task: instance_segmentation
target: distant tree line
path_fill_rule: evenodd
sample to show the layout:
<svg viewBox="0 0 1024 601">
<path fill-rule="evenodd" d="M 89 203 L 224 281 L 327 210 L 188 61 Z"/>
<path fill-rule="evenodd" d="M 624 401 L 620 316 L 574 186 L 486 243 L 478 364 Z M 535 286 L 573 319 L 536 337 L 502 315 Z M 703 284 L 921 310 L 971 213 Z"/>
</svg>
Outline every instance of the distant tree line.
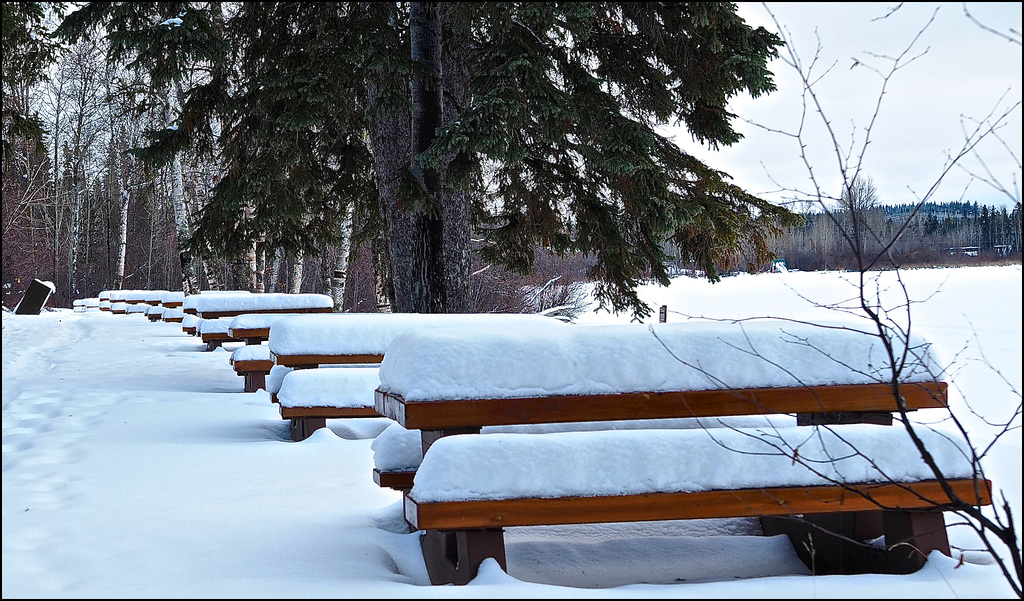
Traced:
<svg viewBox="0 0 1024 601">
<path fill-rule="evenodd" d="M 858 210 L 865 221 L 886 240 L 903 225 L 908 225 L 890 250 L 896 264 L 907 267 L 987 263 L 1004 260 L 1021 260 L 1021 206 L 1019 202 L 1011 211 L 1004 206 L 981 205 L 975 201 L 926 202 L 921 205 L 881 205 Z M 821 211 L 804 212 L 805 224 L 791 228 L 775 242 L 774 250 L 778 257 L 785 259 L 788 268 L 806 270 L 855 269 L 855 260 L 849 246 L 840 238 L 840 225 L 848 216 L 847 211 L 837 210 L 831 216 Z M 869 237 L 865 242 L 870 245 L 872 241 Z"/>
</svg>

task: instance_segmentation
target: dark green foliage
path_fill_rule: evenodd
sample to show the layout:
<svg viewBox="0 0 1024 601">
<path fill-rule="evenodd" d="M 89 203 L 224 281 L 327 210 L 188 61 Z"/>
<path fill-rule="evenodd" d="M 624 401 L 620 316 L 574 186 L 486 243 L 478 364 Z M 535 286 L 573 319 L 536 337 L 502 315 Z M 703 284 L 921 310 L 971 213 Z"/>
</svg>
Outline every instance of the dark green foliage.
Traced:
<svg viewBox="0 0 1024 601">
<path fill-rule="evenodd" d="M 147 156 L 151 161 L 183 147 L 213 146 L 203 117 L 221 117 L 222 176 L 199 220 L 192 244 L 234 254 L 266 235 L 266 245 L 315 253 L 335 238 L 342 208 L 354 204 L 364 238 L 394 239 L 394 213 L 405 211 L 413 223 L 440 224 L 455 198 L 471 203 L 476 235 L 484 238 L 482 257 L 522 274 L 531 271 L 534 247 L 561 254 L 583 251 L 597 259 L 591 272 L 602 301 L 640 317 L 648 313 L 633 289 L 648 277 L 667 284 L 662 243 L 672 241 L 716 280 L 716 268 L 743 249 L 767 259 L 769 239 L 800 218 L 730 185 L 729 177 L 684 152 L 658 131 L 661 126 L 681 125 L 699 142 L 714 148 L 739 142 L 727 104 L 738 93 L 758 96 L 775 89 L 767 64 L 782 43 L 774 34 L 745 25 L 732 3 L 441 3 L 444 119 L 432 146 L 417 156 L 409 143 L 410 83 L 424 67 L 411 59 L 408 3 L 240 3 L 218 30 L 216 3 L 94 3 L 64 24 L 69 31 L 81 31 L 84 23 L 102 21 L 110 31 L 115 54 L 149 70 L 154 86 L 178 84 L 187 65 L 202 65 L 208 75 L 189 86 L 178 129 L 159 132 Z M 443 202 L 416 180 L 410 160 L 440 171 L 444 178 Z M 159 22 L 184 12 L 182 27 L 169 28 Z M 391 256 L 392 265 L 426 260 L 413 256 Z"/>
<path fill-rule="evenodd" d="M 798 218 L 727 183 L 728 175 L 709 168 L 655 131 L 658 126 L 681 122 L 699 142 L 715 146 L 734 143 L 742 137 L 732 129 L 727 101 L 743 90 L 755 96 L 775 89 L 765 64 L 782 42 L 768 31 L 749 29 L 735 14 L 733 6 L 720 3 L 508 3 L 459 6 L 454 22 L 472 31 L 472 101 L 456 123 L 444 131 L 428 160 L 455 154 L 459 169 L 450 171 L 448 184 L 488 191 L 489 220 L 484 224 L 491 244 L 482 251 L 488 259 L 525 273 L 532 263 L 531 249 L 539 244 L 559 252 L 592 252 L 598 260 L 590 275 L 600 283 L 598 294 L 616 310 L 632 310 L 637 317 L 648 314 L 634 293 L 635 286 L 648 276 L 667 284 L 662 243 L 668 236 L 715 280 L 715 266 L 747 244 L 767 258 L 767 240 Z"/>
</svg>

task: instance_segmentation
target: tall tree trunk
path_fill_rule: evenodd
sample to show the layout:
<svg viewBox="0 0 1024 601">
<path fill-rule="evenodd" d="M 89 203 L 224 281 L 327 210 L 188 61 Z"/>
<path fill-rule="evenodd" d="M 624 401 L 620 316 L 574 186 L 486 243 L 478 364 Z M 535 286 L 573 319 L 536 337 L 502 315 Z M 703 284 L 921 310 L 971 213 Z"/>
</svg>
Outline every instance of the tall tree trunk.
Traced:
<svg viewBox="0 0 1024 601">
<path fill-rule="evenodd" d="M 172 162 L 170 175 L 171 183 L 170 196 L 174 213 L 175 229 L 182 275 L 182 289 L 186 295 L 198 293 L 201 289 L 199 284 L 197 266 L 193 256 L 182 247 L 190 234 L 190 224 L 184 194 L 182 166 L 180 157 L 175 156 Z"/>
<path fill-rule="evenodd" d="M 427 313 L 443 313 L 447 311 L 444 271 L 442 196 L 442 183 L 440 169 L 424 164 L 416 157 L 429 148 L 443 122 L 443 103 L 441 79 L 442 40 L 439 7 L 437 2 L 412 2 L 410 6 L 410 24 L 411 58 L 426 68 L 414 71 L 411 84 L 411 103 L 410 170 L 422 189 L 422 198 L 414 204 L 409 231 L 411 248 L 409 281 L 403 284 L 403 292 L 408 295 L 407 307 L 399 307 L 404 311 Z"/>
<path fill-rule="evenodd" d="M 304 255 L 300 252 L 295 255 L 291 268 L 291 273 L 288 292 L 292 294 L 297 294 L 301 292 L 302 281 L 303 277 L 303 269 Z"/>
<path fill-rule="evenodd" d="M 124 276 L 126 259 L 127 237 L 129 206 L 129 196 L 127 188 L 120 180 L 120 170 L 118 170 L 119 175 L 120 191 L 120 208 L 116 267 L 115 268 L 115 282 L 114 289 L 123 289 L 124 285 Z M 115 166 L 117 162 L 115 158 Z"/>
<path fill-rule="evenodd" d="M 345 210 L 345 215 L 342 225 L 342 234 L 341 241 L 338 246 L 333 273 L 330 278 L 330 289 L 333 300 L 335 312 L 343 312 L 344 308 L 346 287 L 346 281 L 351 250 L 351 240 L 353 225 L 353 208 L 350 204 Z"/>
</svg>

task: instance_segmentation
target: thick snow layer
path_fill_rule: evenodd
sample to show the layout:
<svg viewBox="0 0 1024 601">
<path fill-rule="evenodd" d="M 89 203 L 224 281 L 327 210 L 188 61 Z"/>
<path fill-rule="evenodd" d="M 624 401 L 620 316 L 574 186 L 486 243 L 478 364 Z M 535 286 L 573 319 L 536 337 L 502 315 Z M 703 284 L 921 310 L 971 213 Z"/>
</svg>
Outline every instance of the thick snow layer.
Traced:
<svg viewBox="0 0 1024 601">
<path fill-rule="evenodd" d="M 201 323 L 198 326 L 198 332 L 201 334 L 227 334 L 233 318 L 218 318 L 214 319 L 203 319 Z"/>
<path fill-rule="evenodd" d="M 279 392 L 285 375 L 286 375 L 295 369 L 287 366 L 276 365 L 271 368 L 270 372 L 266 378 L 266 392 L 269 394 L 275 394 Z"/>
<path fill-rule="evenodd" d="M 269 341 L 272 352 L 279 355 L 314 354 L 334 355 L 355 354 L 384 354 L 392 340 L 398 335 L 415 330 L 438 328 L 468 327 L 472 330 L 488 325 L 501 326 L 511 328 L 565 326 L 557 319 L 537 315 L 519 314 L 414 314 L 410 313 L 368 314 L 347 313 L 324 315 L 303 315 L 280 320 L 271 329 Z"/>
<path fill-rule="evenodd" d="M 258 329 L 270 327 L 277 321 L 283 318 L 301 315 L 297 313 L 251 313 L 239 315 L 233 318 L 230 328 L 234 330 L 247 329 Z"/>
<path fill-rule="evenodd" d="M 857 483 L 935 479 L 903 427 L 858 424 L 831 427 L 803 427 L 739 429 L 724 428 L 679 430 L 675 429 L 626 431 L 616 430 L 537 434 L 454 435 L 433 442 L 417 471 L 411 497 L 420 502 L 541 497 L 591 496 L 734 489 L 770 486 L 824 485 L 833 482 Z M 921 429 L 919 434 L 945 476 L 952 478 L 973 477 L 968 448 L 953 442 L 949 434 Z M 799 449 L 797 461 L 791 458 L 795 449 Z"/>
<path fill-rule="evenodd" d="M 162 291 L 161 302 L 164 303 L 182 303 L 185 296 L 183 291 Z"/>
<path fill-rule="evenodd" d="M 174 308 L 166 308 L 162 316 L 165 321 L 171 319 L 183 319 L 185 316 L 182 309 L 179 306 Z"/>
<path fill-rule="evenodd" d="M 198 303 L 200 298 L 206 298 L 212 296 L 216 296 L 225 295 L 229 296 L 246 295 L 253 294 L 248 291 L 242 290 L 228 290 L 224 291 L 202 291 L 197 294 L 192 294 L 184 296 L 182 300 L 183 304 L 183 309 L 196 309 Z"/>
<path fill-rule="evenodd" d="M 231 361 L 267 361 L 271 360 L 269 348 L 265 345 L 245 345 L 233 350 L 231 357 Z"/>
<path fill-rule="evenodd" d="M 201 313 L 206 312 L 259 310 L 285 310 L 296 309 L 329 308 L 333 307 L 333 300 L 330 296 L 321 294 L 254 293 L 240 294 L 211 295 L 205 294 L 196 295 L 191 306 Z"/>
<path fill-rule="evenodd" d="M 302 369 L 293 371 L 284 377 L 278 393 L 278 401 L 282 407 L 374 407 L 374 391 L 378 384 L 378 367 L 346 366 L 341 368 L 329 369 Z"/>
<path fill-rule="evenodd" d="M 885 351 L 878 338 L 846 327 L 825 327 L 792 322 L 752 321 L 575 326 L 558 328 L 508 327 L 500 324 L 486 328 L 416 331 L 395 339 L 384 358 L 380 371 L 381 389 L 413 401 L 481 398 L 515 398 L 552 395 L 610 394 L 614 393 L 868 383 L 890 380 Z M 900 380 L 905 382 L 933 380 L 940 372 L 926 341 L 914 336 L 908 361 Z"/>
<path fill-rule="evenodd" d="M 764 416 L 736 416 L 713 418 L 687 418 L 631 420 L 490 426 L 481 427 L 481 434 L 506 433 L 531 433 L 535 434 L 582 431 L 732 428 L 782 428 L 796 426 L 796 416 L 782 415 Z M 422 460 L 421 433 L 419 429 L 407 429 L 393 422 L 372 444 L 375 467 L 383 471 L 404 471 L 415 470 Z"/>
</svg>

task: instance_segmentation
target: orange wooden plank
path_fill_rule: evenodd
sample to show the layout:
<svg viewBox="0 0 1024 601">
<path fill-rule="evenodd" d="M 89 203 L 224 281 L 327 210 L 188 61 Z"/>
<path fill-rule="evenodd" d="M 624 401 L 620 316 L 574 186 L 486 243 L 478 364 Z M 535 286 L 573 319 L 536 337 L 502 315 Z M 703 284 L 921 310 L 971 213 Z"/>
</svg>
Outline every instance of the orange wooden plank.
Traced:
<svg viewBox="0 0 1024 601">
<path fill-rule="evenodd" d="M 407 494 L 404 502 L 406 520 L 418 529 L 443 530 L 545 525 L 768 516 L 888 509 L 941 509 L 948 506 L 949 498 L 936 480 L 909 483 L 882 483 L 835 486 L 788 487 L 614 496 L 510 499 L 506 500 L 418 503 Z M 972 504 L 991 505 L 991 483 L 987 480 L 960 479 L 949 481 L 956 495 Z"/>
<path fill-rule="evenodd" d="M 268 327 L 256 328 L 229 328 L 229 334 L 234 337 L 239 339 L 258 338 L 265 340 L 269 338 L 270 328 L 268 325 Z"/>
<path fill-rule="evenodd" d="M 262 371 L 269 372 L 274 366 L 273 361 L 267 360 L 232 360 L 231 362 L 235 371 L 237 372 L 256 371 Z"/>
<path fill-rule="evenodd" d="M 280 406 L 281 417 L 285 419 L 312 418 L 348 418 L 371 417 L 381 417 L 372 407 L 330 407 L 326 406 L 310 407 L 288 407 Z"/>
<path fill-rule="evenodd" d="M 280 355 L 272 353 L 272 357 L 277 365 L 281 365 L 291 367 L 297 367 L 332 364 L 379 364 L 383 359 L 383 355 L 377 354 L 328 355 Z"/>
<path fill-rule="evenodd" d="M 373 471 L 373 477 L 376 484 L 381 487 L 403 490 L 407 490 L 412 488 L 416 471 L 381 471 L 375 468 Z"/>
<path fill-rule="evenodd" d="M 541 397 L 510 399 L 478 399 L 447 401 L 406 401 L 402 397 L 377 391 L 374 397 L 378 412 L 398 422 L 408 429 L 436 430 L 475 426 L 586 421 L 602 421 L 772 414 L 839 412 L 893 412 L 897 410 L 890 386 L 885 384 L 829 385 L 828 386 L 689 391 Z M 902 384 L 900 388 L 908 409 L 941 408 L 947 405 L 947 384 L 943 382 Z"/>
<path fill-rule="evenodd" d="M 334 308 L 328 307 L 316 307 L 312 308 L 291 308 L 269 309 L 247 309 L 195 312 L 198 316 L 204 319 L 212 319 L 226 317 L 233 317 L 244 314 L 265 314 L 288 313 L 332 313 Z"/>
</svg>

